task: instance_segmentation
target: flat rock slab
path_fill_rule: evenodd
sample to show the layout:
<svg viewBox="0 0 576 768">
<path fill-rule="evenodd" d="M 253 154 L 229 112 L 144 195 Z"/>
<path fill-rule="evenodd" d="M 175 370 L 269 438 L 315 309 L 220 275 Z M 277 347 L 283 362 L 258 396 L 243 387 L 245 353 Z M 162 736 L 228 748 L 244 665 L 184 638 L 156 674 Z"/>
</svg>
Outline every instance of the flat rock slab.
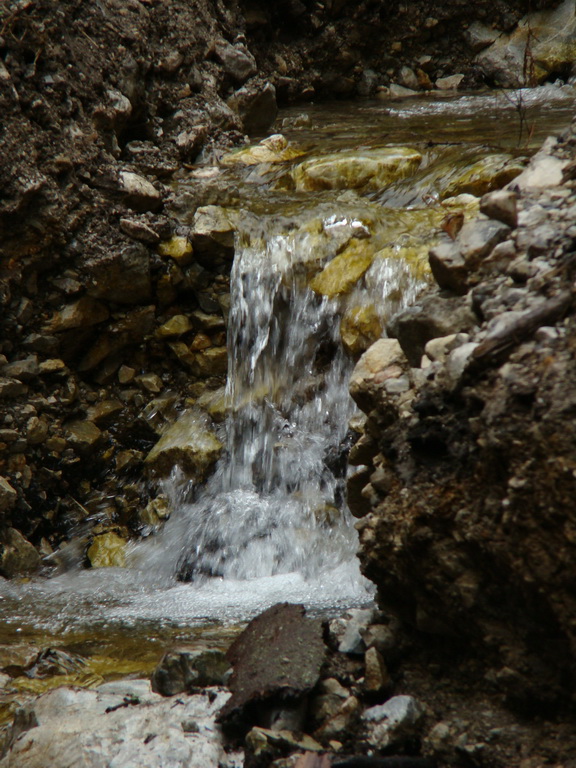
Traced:
<svg viewBox="0 0 576 768">
<path fill-rule="evenodd" d="M 304 606 L 284 603 L 273 606 L 254 619 L 250 623 L 229 649 L 227 656 L 234 669 L 230 682 L 231 696 L 218 715 L 219 722 L 228 727 L 243 731 L 256 724 L 252 719 L 257 718 L 260 705 L 278 704 L 302 697 L 316 685 L 325 656 L 326 649 L 322 636 L 322 625 L 320 620 L 306 618 Z"/>
</svg>

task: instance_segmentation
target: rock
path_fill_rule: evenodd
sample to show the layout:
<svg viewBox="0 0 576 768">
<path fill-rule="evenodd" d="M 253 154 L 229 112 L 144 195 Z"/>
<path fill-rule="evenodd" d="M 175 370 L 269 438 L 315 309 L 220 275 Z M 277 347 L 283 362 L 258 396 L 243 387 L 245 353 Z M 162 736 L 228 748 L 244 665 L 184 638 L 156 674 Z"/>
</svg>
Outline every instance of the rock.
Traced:
<svg viewBox="0 0 576 768">
<path fill-rule="evenodd" d="M 147 373 L 136 377 L 135 381 L 145 390 L 153 394 L 157 394 L 161 392 L 164 387 L 162 380 L 157 374 L 151 373 Z"/>
<path fill-rule="evenodd" d="M 546 141 L 541 150 L 532 157 L 528 166 L 522 173 L 514 178 L 514 187 L 518 189 L 522 192 L 527 192 L 549 188 L 556 187 L 562 182 L 563 172 L 568 162 L 550 154 L 552 148 L 555 142 L 554 138 Z"/>
<path fill-rule="evenodd" d="M 480 202 L 480 211 L 491 219 L 495 219 L 505 224 L 509 227 L 513 229 L 517 226 L 518 221 L 517 204 L 517 195 L 514 191 L 506 189 L 494 191 L 483 196 Z"/>
<path fill-rule="evenodd" d="M 124 129 L 132 113 L 132 106 L 130 100 L 123 94 L 119 91 L 114 89 L 107 89 L 106 94 L 107 102 L 96 107 L 93 116 L 94 122 L 97 128 L 102 131 L 113 131 L 118 134 Z"/>
<path fill-rule="evenodd" d="M 164 696 L 171 696 L 185 692 L 190 692 L 193 688 L 217 685 L 225 685 L 229 676 L 230 666 L 223 652 L 215 650 L 184 648 L 176 648 L 166 653 L 152 674 L 151 682 L 152 690 Z"/>
<path fill-rule="evenodd" d="M 450 182 L 441 194 L 442 199 L 456 196 L 465 193 L 480 197 L 490 191 L 502 188 L 522 173 L 525 165 L 506 154 L 495 154 L 487 156 L 475 163 L 455 179 Z"/>
<path fill-rule="evenodd" d="M 450 76 L 438 78 L 435 82 L 435 86 L 440 90 L 457 90 L 464 78 L 464 74 L 455 74 Z"/>
<path fill-rule="evenodd" d="M 240 165 L 252 166 L 262 163 L 276 163 L 288 161 L 303 155 L 304 151 L 291 146 L 286 138 L 281 134 L 273 134 L 255 145 L 238 150 L 225 155 L 221 159 L 221 164 L 225 166 Z"/>
<path fill-rule="evenodd" d="M 334 620 L 329 623 L 329 634 L 333 643 L 337 648 L 338 652 L 347 654 L 353 656 L 362 656 L 365 651 L 365 646 L 362 634 L 370 624 L 374 617 L 374 611 L 371 609 L 353 609 L 347 612 L 346 616 Z"/>
<path fill-rule="evenodd" d="M 190 364 L 191 370 L 195 375 L 205 377 L 226 374 L 228 367 L 228 351 L 226 346 L 219 347 L 211 347 L 195 354 Z"/>
<path fill-rule="evenodd" d="M 237 91 L 229 98 L 227 103 L 230 108 L 240 116 L 243 131 L 249 135 L 252 135 L 265 132 L 272 124 L 276 118 L 278 111 L 275 88 L 270 82 L 266 82 L 262 85 L 247 85 Z"/>
<path fill-rule="evenodd" d="M 499 31 L 478 21 L 473 21 L 463 33 L 466 41 L 473 52 L 477 53 L 492 44 L 499 36 Z"/>
<path fill-rule="evenodd" d="M 28 387 L 17 379 L 15 379 L 0 377 L 0 400 L 12 399 L 24 394 L 28 391 Z"/>
<path fill-rule="evenodd" d="M 149 301 L 151 294 L 150 264 L 148 251 L 143 245 L 135 243 L 126 246 L 104 258 L 94 258 L 86 263 L 86 273 L 88 280 L 88 294 L 93 297 L 121 304 L 138 304 Z"/>
<path fill-rule="evenodd" d="M 124 409 L 124 404 L 118 400 L 106 400 L 89 407 L 86 412 L 87 418 L 99 427 L 103 426 L 107 426 L 112 422 L 117 421 L 119 415 Z"/>
<path fill-rule="evenodd" d="M 255 59 L 245 46 L 241 44 L 233 45 L 223 40 L 219 40 L 214 47 L 214 52 L 227 74 L 239 83 L 243 83 L 250 77 L 257 73 L 257 65 Z"/>
<path fill-rule="evenodd" d="M 475 59 L 488 79 L 503 87 L 512 88 L 537 85 L 554 76 L 562 77 L 563 72 L 573 63 L 575 57 L 576 37 L 574 29 L 574 0 L 564 0 L 557 8 L 531 13 L 522 19 L 512 34 L 499 37 L 493 44 Z"/>
<path fill-rule="evenodd" d="M 209 205 L 197 209 L 194 216 L 191 234 L 194 249 L 202 253 L 213 256 L 220 254 L 232 258 L 234 251 L 234 239 L 235 227 L 227 211 L 221 207 Z"/>
<path fill-rule="evenodd" d="M 368 241 L 353 239 L 349 245 L 329 262 L 320 273 L 311 280 L 310 287 L 314 292 L 329 298 L 348 293 L 365 273 L 372 264 L 374 253 L 373 249 Z"/>
<path fill-rule="evenodd" d="M 38 367 L 38 372 L 40 376 L 55 374 L 62 374 L 67 373 L 68 369 L 64 361 L 59 358 L 50 358 L 52 359 L 43 360 Z"/>
<path fill-rule="evenodd" d="M 87 552 L 87 556 L 91 564 L 92 568 L 117 567 L 121 568 L 126 566 L 126 540 L 119 536 L 113 532 L 108 532 L 95 537 Z"/>
<path fill-rule="evenodd" d="M 202 768 L 227 764 L 220 733 L 214 722 L 214 715 L 230 694 L 216 690 L 193 696 L 182 696 L 179 704 L 151 692 L 148 681 L 131 681 L 109 682 L 95 691 L 60 687 L 25 704 L 18 716 L 18 726 L 13 727 L 13 735 L 7 755 L 0 762 L 1 768 L 68 768 L 71 764 L 88 768 L 120 767 L 125 768 Z"/>
<path fill-rule="evenodd" d="M 419 83 L 418 79 L 416 75 L 412 69 L 406 66 L 402 66 L 400 70 L 399 77 L 400 84 L 406 88 L 416 91 L 419 89 Z"/>
<path fill-rule="evenodd" d="M 437 295 L 430 295 L 418 305 L 404 310 L 396 315 L 390 322 L 388 328 L 389 333 L 397 339 L 404 353 L 413 367 L 418 367 L 425 350 L 426 343 L 437 337 L 444 337 L 450 334 L 468 331 L 477 325 L 478 321 L 467 300 L 459 297 L 441 297 Z"/>
<path fill-rule="evenodd" d="M 403 98 L 410 97 L 418 95 L 418 91 L 404 86 L 396 83 L 391 83 L 389 89 L 389 93 L 390 97 L 395 98 Z"/>
<path fill-rule="evenodd" d="M 318 680 L 326 651 L 322 637 L 322 626 L 320 621 L 307 618 L 302 605 L 278 604 L 253 619 L 229 649 L 227 656 L 235 669 L 229 684 L 233 695 L 219 713 L 218 719 L 224 726 L 235 730 L 246 731 L 252 725 L 257 725 L 258 709 L 267 710 L 276 702 L 297 702 L 314 688 Z"/>
<path fill-rule="evenodd" d="M 340 325 L 340 336 L 345 349 L 352 357 L 357 357 L 382 336 L 383 330 L 383 325 L 373 304 L 349 308 L 343 316 Z"/>
<path fill-rule="evenodd" d="M 2 374 L 7 377 L 17 379 L 18 381 L 27 382 L 37 377 L 39 370 L 38 359 L 36 355 L 31 355 L 24 359 L 15 361 L 7 364 L 2 368 Z"/>
<path fill-rule="evenodd" d="M 159 338 L 170 338 L 180 336 L 191 330 L 192 325 L 188 317 L 184 315 L 175 315 L 157 329 L 155 335 Z"/>
<path fill-rule="evenodd" d="M 384 704 L 368 708 L 361 717 L 366 729 L 366 740 L 369 745 L 380 750 L 386 749 L 392 746 L 397 747 L 415 734 L 417 727 L 423 716 L 424 712 L 422 707 L 416 699 L 411 696 L 402 695 L 391 698 Z"/>
<path fill-rule="evenodd" d="M 6 478 L 0 476 L 0 515 L 12 509 L 16 502 L 17 498 L 17 492 L 11 485 Z"/>
<path fill-rule="evenodd" d="M 288 730 L 272 730 L 260 727 L 255 727 L 250 730 L 245 739 L 246 747 L 246 760 L 244 765 L 277 765 L 275 759 L 297 751 L 306 750 L 310 753 L 316 753 L 322 751 L 323 747 L 309 735 L 303 734 L 298 735 Z M 317 768 L 330 768 L 324 763 L 320 763 Z"/>
<path fill-rule="evenodd" d="M 80 451 L 85 452 L 96 446 L 100 440 L 102 435 L 101 430 L 91 421 L 86 420 L 84 421 L 77 421 L 71 422 L 65 425 L 65 429 L 68 435 L 68 439 L 69 443 Z"/>
<path fill-rule="evenodd" d="M 151 228 L 145 222 L 127 218 L 121 218 L 119 224 L 121 230 L 131 238 L 150 245 L 156 245 L 160 240 L 160 236 Z"/>
<path fill-rule="evenodd" d="M 332 739 L 345 737 L 352 732 L 359 718 L 360 710 L 361 709 L 359 700 L 354 696 L 349 696 L 340 706 L 333 715 L 316 730 L 314 736 L 324 742 Z"/>
<path fill-rule="evenodd" d="M 161 195 L 151 183 L 141 176 L 135 173 L 127 171 L 122 171 L 119 175 L 120 188 L 124 195 L 124 201 L 129 207 L 138 212 L 152 211 L 156 211 L 161 207 L 162 203 Z"/>
<path fill-rule="evenodd" d="M 41 562 L 40 556 L 32 544 L 17 530 L 13 528 L 6 528 L 0 535 L 0 574 L 6 578 L 12 578 L 16 576 L 22 576 L 31 574 L 38 570 Z"/>
<path fill-rule="evenodd" d="M 48 435 L 49 425 L 45 417 L 32 416 L 28 421 L 26 427 L 26 439 L 29 445 L 38 445 L 43 443 L 46 439 Z"/>
<path fill-rule="evenodd" d="M 395 339 L 381 339 L 375 343 L 362 355 L 353 372 L 350 381 L 350 391 L 351 395 L 361 409 L 366 412 L 370 410 L 387 381 L 392 378 L 396 378 L 402 375 L 406 369 L 407 361 L 399 342 Z"/>
<path fill-rule="evenodd" d="M 490 219 L 486 220 L 480 218 L 464 224 L 457 238 L 457 244 L 464 259 L 468 270 L 473 271 L 478 265 L 480 260 L 488 256 L 496 245 L 505 239 L 510 232 L 510 228 L 502 222 Z"/>
<path fill-rule="evenodd" d="M 60 332 L 76 328 L 81 328 L 97 324 L 108 319 L 109 315 L 109 310 L 104 304 L 88 296 L 86 296 L 54 313 L 51 319 L 44 328 L 50 332 Z"/>
<path fill-rule="evenodd" d="M 365 665 L 364 684 L 364 690 L 370 694 L 379 694 L 391 686 L 391 680 L 384 659 L 375 647 L 367 648 L 364 658 Z"/>
<path fill-rule="evenodd" d="M 403 147 L 390 147 L 359 152 L 345 151 L 312 159 L 297 166 L 292 172 L 297 189 L 311 191 L 327 189 L 355 189 L 365 187 L 379 189 L 398 179 L 408 176 L 417 170 L 422 160 L 422 155 L 414 149 Z"/>
<path fill-rule="evenodd" d="M 193 260 L 193 248 L 191 243 L 186 236 L 174 236 L 167 240 L 162 242 L 158 247 L 158 253 L 164 257 L 170 257 L 180 266 L 184 267 L 189 265 Z"/>
<path fill-rule="evenodd" d="M 213 433 L 209 430 L 203 417 L 197 412 L 184 412 L 179 418 L 162 436 L 146 457 L 145 462 L 149 470 L 160 476 L 169 476 L 176 465 L 196 482 L 203 482 L 220 456 L 223 446 Z"/>
<path fill-rule="evenodd" d="M 447 239 L 431 249 L 429 253 L 429 262 L 432 273 L 436 281 L 440 288 L 446 289 L 458 294 L 463 294 L 467 292 L 469 271 L 464 258 L 457 244 Z"/>
</svg>

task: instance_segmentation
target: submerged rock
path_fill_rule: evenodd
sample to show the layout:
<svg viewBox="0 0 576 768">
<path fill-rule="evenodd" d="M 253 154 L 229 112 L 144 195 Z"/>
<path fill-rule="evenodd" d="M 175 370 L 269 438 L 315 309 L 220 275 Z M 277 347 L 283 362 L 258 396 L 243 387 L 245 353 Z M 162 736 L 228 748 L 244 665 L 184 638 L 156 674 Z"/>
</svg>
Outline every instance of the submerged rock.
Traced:
<svg viewBox="0 0 576 768">
<path fill-rule="evenodd" d="M 333 189 L 381 188 L 400 178 L 408 176 L 416 171 L 422 161 L 422 155 L 416 150 L 404 147 L 392 147 L 361 152 L 347 151 L 324 156 L 307 161 L 296 167 L 293 172 L 296 189 L 309 191 Z"/>
<path fill-rule="evenodd" d="M 451 181 L 443 191 L 441 197 L 445 199 L 463 194 L 469 194 L 479 197 L 493 190 L 500 189 L 521 174 L 526 165 L 520 161 L 513 159 L 511 155 L 503 154 L 495 154 L 486 156 L 468 168 L 460 175 Z"/>
</svg>

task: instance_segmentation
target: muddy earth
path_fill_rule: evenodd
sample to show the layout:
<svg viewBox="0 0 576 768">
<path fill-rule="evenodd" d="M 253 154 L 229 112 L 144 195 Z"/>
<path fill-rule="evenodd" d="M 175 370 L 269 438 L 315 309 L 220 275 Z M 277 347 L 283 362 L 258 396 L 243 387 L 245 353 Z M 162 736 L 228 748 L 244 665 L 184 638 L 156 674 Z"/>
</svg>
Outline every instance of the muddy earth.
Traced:
<svg viewBox="0 0 576 768">
<path fill-rule="evenodd" d="M 0 574 L 4 579 L 89 561 L 90 544 L 108 534 L 124 539 L 149 533 L 169 512 L 153 481 L 168 470 L 144 461 L 165 427 L 182 409 L 224 386 L 226 373 L 225 324 L 233 246 L 230 232 L 192 231 L 181 224 L 173 183 L 182 169 L 207 167 L 227 149 L 269 132 L 279 107 L 322 99 L 385 97 L 397 87 L 423 91 L 458 73 L 460 89 L 497 85 L 498 77 L 477 63 L 482 44 L 469 32 L 474 24 L 510 33 L 526 12 L 560 5 L 546 2 L 367 2 L 288 0 L 273 2 L 66 0 L 20 0 L 0 6 Z M 576 466 L 574 446 L 576 138 L 571 130 L 545 147 L 528 176 L 499 198 L 485 199 L 477 230 L 452 231 L 430 257 L 436 284 L 420 309 L 394 318 L 383 345 L 358 362 L 351 391 L 368 419 L 349 459 L 358 469 L 348 482 L 349 504 L 359 523 L 362 569 L 377 585 L 381 611 L 373 626 L 394 627 L 394 641 L 368 644 L 389 657 L 390 676 L 366 693 L 367 662 L 332 660 L 322 679 L 340 680 L 323 694 L 346 699 L 357 684 L 367 705 L 394 695 L 412 695 L 426 708 L 407 738 L 392 743 L 387 753 L 433 757 L 441 766 L 576 766 L 573 699 L 575 651 L 574 571 L 576 534 L 573 508 Z M 201 169 L 186 204 L 192 209 L 212 203 L 213 188 Z M 355 752 L 356 709 L 336 734 Z M 539 81 L 571 76 L 564 60 L 537 77 Z M 370 752 L 370 742 L 356 742 L 357 751 Z M 186 313 L 190 326 L 177 325 Z"/>
</svg>

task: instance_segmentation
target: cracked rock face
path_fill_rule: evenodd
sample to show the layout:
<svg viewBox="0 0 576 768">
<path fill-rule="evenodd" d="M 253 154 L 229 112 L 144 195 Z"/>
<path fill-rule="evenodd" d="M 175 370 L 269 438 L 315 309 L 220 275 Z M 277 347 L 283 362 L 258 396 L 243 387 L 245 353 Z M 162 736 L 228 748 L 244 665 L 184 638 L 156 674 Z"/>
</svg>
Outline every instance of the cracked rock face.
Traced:
<svg viewBox="0 0 576 768">
<path fill-rule="evenodd" d="M 521 180 L 507 192 L 483 201 L 481 217 L 474 232 L 475 259 L 465 259 L 472 233 L 463 231 L 447 249 L 462 254 L 458 282 L 427 300 L 435 312 L 416 313 L 419 324 L 429 335 L 420 367 L 409 369 L 410 390 L 401 395 L 361 379 L 362 360 L 353 378 L 354 397 L 368 415 L 364 436 L 350 454 L 362 467 L 350 480 L 350 492 L 359 521 L 362 569 L 377 584 L 380 601 L 423 632 L 443 635 L 478 653 L 496 685 L 512 704 L 535 708 L 559 703 L 569 695 L 576 637 L 573 618 L 576 607 L 571 585 L 576 577 L 576 528 L 573 499 L 576 458 L 576 398 L 573 385 L 576 374 L 576 322 L 573 284 L 576 271 L 574 215 L 576 194 L 570 172 L 550 177 L 545 187 Z M 456 293 L 475 315 L 476 323 L 450 329 L 450 335 L 434 332 L 439 303 L 454 301 Z M 560 141 L 548 143 L 532 166 L 567 167 L 576 150 L 576 134 L 569 130 Z M 402 322 L 390 323 L 402 342 Z M 543 240 L 543 226 L 553 229 L 553 237 Z"/>
</svg>

